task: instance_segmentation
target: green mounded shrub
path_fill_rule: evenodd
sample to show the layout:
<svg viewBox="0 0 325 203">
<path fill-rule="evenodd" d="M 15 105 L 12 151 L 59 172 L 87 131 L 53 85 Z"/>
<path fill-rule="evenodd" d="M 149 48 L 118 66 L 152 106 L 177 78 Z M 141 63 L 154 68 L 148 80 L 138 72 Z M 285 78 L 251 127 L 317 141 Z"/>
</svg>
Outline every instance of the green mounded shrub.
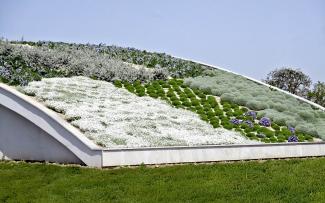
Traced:
<svg viewBox="0 0 325 203">
<path fill-rule="evenodd" d="M 221 99 L 221 103 L 224 109 L 226 107 L 231 108 L 231 104 L 229 102 L 223 101 Z"/>
<path fill-rule="evenodd" d="M 224 112 L 222 110 L 218 109 L 217 110 L 215 109 L 214 108 L 215 112 L 215 114 L 220 117 L 220 116 L 224 115 Z"/>
<path fill-rule="evenodd" d="M 235 117 L 241 116 L 245 113 L 243 111 L 239 109 L 240 110 L 235 110 L 233 114 Z"/>
<path fill-rule="evenodd" d="M 191 100 L 192 107 L 193 106 L 199 106 L 200 104 L 200 103 L 196 98 L 195 100 Z"/>
<path fill-rule="evenodd" d="M 240 107 L 238 105 L 234 103 L 230 103 L 232 109 L 236 109 Z"/>
<path fill-rule="evenodd" d="M 170 88 L 171 86 L 167 83 L 166 83 L 161 86 L 164 88 Z"/>
<path fill-rule="evenodd" d="M 181 105 L 181 102 L 177 100 L 173 100 L 175 101 L 172 101 L 172 105 L 176 106 L 177 107 Z"/>
<path fill-rule="evenodd" d="M 257 132 L 261 127 L 258 125 L 254 125 L 253 127 L 253 131 L 256 131 Z"/>
<path fill-rule="evenodd" d="M 249 132 L 245 135 L 250 138 L 256 137 L 255 136 L 255 134 L 250 132 Z"/>
<path fill-rule="evenodd" d="M 189 94 L 193 94 L 193 93 L 190 88 L 186 87 L 188 88 L 185 88 L 183 89 L 184 93 Z"/>
<path fill-rule="evenodd" d="M 169 81 L 168 79 L 168 84 L 174 86 L 172 85 L 177 85 L 177 80 L 175 79 L 170 79 Z"/>
<path fill-rule="evenodd" d="M 273 131 L 269 129 L 264 127 L 260 127 L 260 129 L 258 129 L 257 133 L 261 133 L 265 135 L 265 136 L 269 138 L 275 135 L 274 131 Z"/>
<path fill-rule="evenodd" d="M 165 97 L 165 92 L 159 92 L 161 91 L 157 92 L 157 95 L 160 97 Z"/>
<path fill-rule="evenodd" d="M 227 110 L 226 115 L 229 117 L 233 116 L 233 112 L 232 111 L 228 111 Z"/>
<path fill-rule="evenodd" d="M 201 113 L 200 117 L 201 119 L 208 122 L 209 120 L 207 116 L 208 115 L 203 114 L 203 116 Z"/>
<path fill-rule="evenodd" d="M 158 98 L 158 94 L 154 93 L 149 93 L 149 96 L 154 98 Z"/>
<path fill-rule="evenodd" d="M 225 123 L 223 126 L 224 128 L 229 130 L 233 129 L 234 126 L 230 123 Z"/>
<path fill-rule="evenodd" d="M 157 80 L 157 82 L 160 83 L 158 84 L 162 86 L 163 85 L 167 83 L 163 80 Z"/>
<path fill-rule="evenodd" d="M 271 142 L 269 138 L 264 138 L 260 140 L 265 143 L 270 143 Z"/>
<path fill-rule="evenodd" d="M 169 98 L 171 99 L 169 100 L 174 101 L 179 101 L 178 97 L 174 96 L 173 96 Z"/>
<path fill-rule="evenodd" d="M 115 80 L 114 83 L 115 86 L 119 88 L 122 88 L 123 85 L 121 81 L 119 80 Z"/>
<path fill-rule="evenodd" d="M 287 128 L 283 127 L 283 129 L 282 127 L 280 131 L 283 135 L 287 136 L 290 136 L 292 134 Z"/>
<path fill-rule="evenodd" d="M 214 117 L 215 115 L 215 113 L 210 109 L 211 110 L 207 112 L 207 116 L 210 118 L 210 117 Z"/>
<path fill-rule="evenodd" d="M 206 96 L 203 92 L 199 92 L 197 95 L 199 96 L 197 97 L 204 98 L 205 100 Z"/>
<path fill-rule="evenodd" d="M 191 106 L 190 108 L 189 106 L 189 110 L 195 113 L 196 112 L 196 108 Z"/>
<path fill-rule="evenodd" d="M 176 97 L 175 93 L 172 91 L 168 91 L 167 93 L 167 97 L 171 97 L 169 98 L 173 97 Z"/>
<path fill-rule="evenodd" d="M 131 85 L 128 85 L 126 88 L 129 92 L 134 93 L 135 92 L 135 88 Z"/>
<path fill-rule="evenodd" d="M 179 87 L 175 87 L 177 88 L 173 88 L 175 89 L 173 90 L 179 94 L 183 93 L 182 92 L 182 91 Z"/>
<path fill-rule="evenodd" d="M 286 136 L 282 135 L 278 135 L 277 138 L 279 140 L 287 140 Z"/>
<path fill-rule="evenodd" d="M 313 139 L 314 138 L 310 135 L 306 134 L 304 135 L 305 139 L 305 140 L 312 141 Z"/>
<path fill-rule="evenodd" d="M 299 134 L 298 137 L 298 141 L 300 142 L 304 142 L 305 140 L 305 136 L 303 134 Z"/>
<path fill-rule="evenodd" d="M 244 113 L 248 111 L 249 111 L 249 109 L 245 107 L 241 107 L 241 109 Z"/>
<path fill-rule="evenodd" d="M 141 81 L 140 80 L 136 80 L 133 84 L 134 87 L 141 86 Z"/>
<path fill-rule="evenodd" d="M 219 128 L 220 126 L 221 125 L 217 123 L 213 123 L 212 126 L 215 128 Z"/>
<path fill-rule="evenodd" d="M 192 93 L 188 94 L 187 93 L 187 97 L 191 99 L 196 99 L 196 96 Z"/>
<path fill-rule="evenodd" d="M 216 117 L 213 117 L 209 118 L 210 120 L 211 123 L 212 121 L 218 123 L 221 121 Z"/>
<path fill-rule="evenodd" d="M 272 143 L 277 142 L 277 138 L 273 136 L 271 137 L 269 137 L 269 139 Z"/>
<path fill-rule="evenodd" d="M 287 139 L 280 137 L 282 138 L 278 138 L 277 141 L 278 142 L 283 142 L 287 141 Z"/>
<path fill-rule="evenodd" d="M 207 103 L 207 102 L 206 98 L 200 98 L 200 103 L 203 105 Z"/>
<path fill-rule="evenodd" d="M 205 114 L 205 111 L 202 109 L 198 110 L 195 111 L 199 114 Z"/>
<path fill-rule="evenodd" d="M 182 85 L 184 82 L 185 81 L 181 79 L 177 79 L 176 82 L 177 85 Z"/>
<path fill-rule="evenodd" d="M 190 107 L 191 106 L 191 102 L 187 100 L 183 101 L 182 100 L 182 105 L 187 106 L 185 107 Z"/>
<path fill-rule="evenodd" d="M 271 126 L 275 131 L 280 130 L 280 128 L 277 124 L 273 123 L 272 122 Z"/>
<path fill-rule="evenodd" d="M 253 132 L 253 129 L 249 127 L 244 129 L 245 133 L 248 133 Z"/>
<path fill-rule="evenodd" d="M 178 94 L 180 97 L 188 98 L 188 96 L 183 92 L 182 92 Z"/>
</svg>

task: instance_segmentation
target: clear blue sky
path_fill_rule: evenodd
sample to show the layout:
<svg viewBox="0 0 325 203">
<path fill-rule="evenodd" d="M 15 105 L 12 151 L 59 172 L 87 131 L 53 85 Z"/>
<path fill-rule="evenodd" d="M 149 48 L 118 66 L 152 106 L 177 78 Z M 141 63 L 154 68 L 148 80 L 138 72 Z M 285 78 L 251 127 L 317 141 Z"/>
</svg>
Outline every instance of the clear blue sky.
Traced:
<svg viewBox="0 0 325 203">
<path fill-rule="evenodd" d="M 19 39 L 23 36 L 25 40 L 37 41 L 42 40 L 89 43 L 103 43 L 156 51 L 193 59 L 219 66 L 259 79 L 264 78 L 267 73 L 276 67 L 287 66 L 298 67 L 311 76 L 314 81 L 318 80 L 325 81 L 325 0 L 179 0 L 117 0 L 113 1 L 77 0 L 0 0 L 0 36 L 9 39 Z"/>
</svg>

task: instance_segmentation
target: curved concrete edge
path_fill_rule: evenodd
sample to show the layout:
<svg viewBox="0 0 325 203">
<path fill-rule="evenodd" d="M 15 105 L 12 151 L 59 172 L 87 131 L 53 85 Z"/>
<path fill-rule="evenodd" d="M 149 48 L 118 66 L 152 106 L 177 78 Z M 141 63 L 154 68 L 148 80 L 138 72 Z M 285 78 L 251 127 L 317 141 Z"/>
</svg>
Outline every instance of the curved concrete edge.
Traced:
<svg viewBox="0 0 325 203">
<path fill-rule="evenodd" d="M 149 165 L 158 164 L 168 164 L 191 163 L 209 162 L 228 161 L 253 160 L 264 159 L 290 158 L 309 157 L 325 156 L 325 142 L 321 142 L 317 143 L 295 143 L 273 144 L 242 145 L 231 145 L 188 147 L 176 147 L 154 148 L 124 149 L 103 150 L 103 167 L 109 167 L 126 165 L 138 165 L 145 164 Z"/>
<path fill-rule="evenodd" d="M 102 165 L 102 148 L 96 145 L 75 128 L 68 123 L 56 113 L 49 109 L 44 106 L 35 100 L 19 92 L 15 89 L 7 85 L 0 83 L 0 105 L 1 105 L 10 110 L 21 116 L 36 126 L 41 129 L 61 144 L 70 151 L 83 162 L 88 166 L 101 167 Z"/>
<path fill-rule="evenodd" d="M 258 80 L 241 74 L 231 71 L 227 69 L 216 66 L 202 62 L 196 60 L 188 59 L 182 57 L 174 56 L 174 57 L 179 59 L 188 61 L 196 63 L 212 68 L 220 70 L 237 75 L 245 78 L 254 82 L 281 92 L 291 96 L 299 100 L 307 103 L 323 111 L 325 111 L 325 107 L 322 106 L 304 98 L 291 93 L 274 86 L 270 85 Z"/>
</svg>

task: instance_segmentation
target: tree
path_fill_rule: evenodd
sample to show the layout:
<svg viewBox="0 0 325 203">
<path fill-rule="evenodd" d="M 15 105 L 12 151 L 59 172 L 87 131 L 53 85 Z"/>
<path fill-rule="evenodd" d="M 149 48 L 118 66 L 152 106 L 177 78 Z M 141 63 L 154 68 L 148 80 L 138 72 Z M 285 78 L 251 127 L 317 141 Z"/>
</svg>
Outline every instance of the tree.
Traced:
<svg viewBox="0 0 325 203">
<path fill-rule="evenodd" d="M 315 84 L 314 85 L 313 90 L 308 93 L 308 99 L 309 99 L 314 102 L 320 105 L 325 107 L 325 82 L 321 82 L 319 81 Z"/>
<path fill-rule="evenodd" d="M 299 96 L 306 97 L 309 91 L 310 86 L 312 82 L 309 76 L 305 74 L 300 70 L 298 69 L 288 68 L 282 67 L 284 68 L 277 69 L 272 71 L 268 74 L 266 79 L 263 81 L 266 82 L 266 83 L 277 87 Z"/>
</svg>

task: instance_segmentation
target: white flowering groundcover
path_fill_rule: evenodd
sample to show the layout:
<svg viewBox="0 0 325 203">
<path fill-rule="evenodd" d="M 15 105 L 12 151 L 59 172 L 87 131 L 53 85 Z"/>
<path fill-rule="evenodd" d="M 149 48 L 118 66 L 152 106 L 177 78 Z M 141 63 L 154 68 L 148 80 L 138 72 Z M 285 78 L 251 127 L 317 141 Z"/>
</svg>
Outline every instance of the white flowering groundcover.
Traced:
<svg viewBox="0 0 325 203">
<path fill-rule="evenodd" d="M 214 128 L 209 124 L 201 120 L 198 115 L 186 110 L 174 108 L 169 104 L 164 101 L 147 97 L 139 97 L 131 93 L 124 89 L 118 88 L 112 84 L 104 81 L 93 80 L 85 77 L 73 77 L 71 78 L 60 78 L 42 79 L 42 81 L 31 82 L 22 89 L 26 94 L 36 96 L 37 100 L 44 102 L 46 106 L 64 115 L 65 119 L 78 128 L 90 139 L 100 145 L 110 148 L 150 147 L 169 146 L 187 146 L 221 144 L 247 144 L 258 142 L 249 140 L 237 132 L 220 128 Z"/>
</svg>

